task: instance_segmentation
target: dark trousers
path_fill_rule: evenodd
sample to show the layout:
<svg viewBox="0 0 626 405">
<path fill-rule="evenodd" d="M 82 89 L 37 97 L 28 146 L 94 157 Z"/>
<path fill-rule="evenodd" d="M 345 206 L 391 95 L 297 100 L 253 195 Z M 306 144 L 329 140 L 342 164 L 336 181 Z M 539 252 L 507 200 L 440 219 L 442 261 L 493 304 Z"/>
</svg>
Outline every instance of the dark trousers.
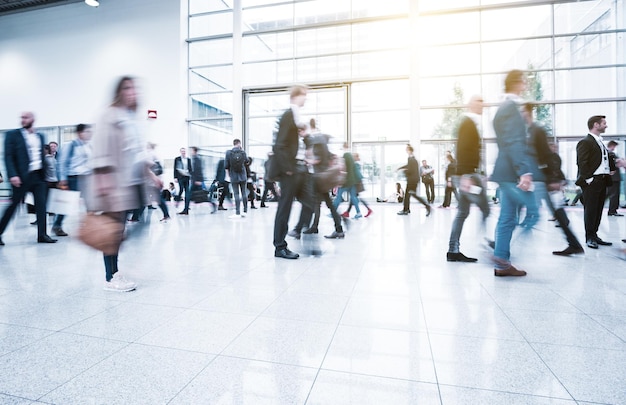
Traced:
<svg viewBox="0 0 626 405">
<path fill-rule="evenodd" d="M 584 210 L 585 236 L 586 240 L 597 238 L 597 233 L 601 219 L 605 200 L 608 180 L 610 179 L 608 175 L 604 175 L 600 176 L 594 176 L 592 182 L 583 188 Z"/>
<path fill-rule="evenodd" d="M 333 219 L 336 232 L 344 232 L 341 223 L 341 219 L 334 206 L 330 196 L 329 191 L 324 193 L 319 193 L 318 196 L 321 199 L 316 204 L 314 212 L 314 218 L 312 226 L 313 229 L 318 229 L 318 226 L 320 218 L 320 211 L 321 201 L 324 201 L 326 205 L 330 211 Z"/>
<path fill-rule="evenodd" d="M 43 238 L 46 234 L 47 225 L 46 220 L 46 206 L 47 184 L 42 178 L 41 170 L 30 172 L 23 178 L 21 178 L 22 183 L 20 187 L 12 186 L 12 194 L 11 203 L 6 209 L 0 221 L 0 235 L 3 234 L 17 207 L 23 200 L 26 193 L 33 192 L 37 224 L 38 238 Z"/>
<path fill-rule="evenodd" d="M 609 206 L 608 213 L 616 213 L 619 206 L 619 201 L 621 189 L 621 180 L 613 180 L 613 184 L 607 188 L 607 196 L 609 200 Z"/>
<path fill-rule="evenodd" d="M 455 187 L 451 186 L 446 186 L 445 190 L 444 199 L 443 204 L 442 202 L 443 207 L 449 207 L 451 204 L 451 198 L 453 192 L 456 200 L 459 201 L 459 196 Z"/>
<path fill-rule="evenodd" d="M 409 211 L 410 199 L 412 196 L 425 206 L 428 206 L 428 203 L 423 198 L 418 195 L 416 191 L 417 187 L 417 182 L 413 183 L 414 182 L 407 182 L 407 184 L 405 192 L 405 197 L 403 202 L 404 204 L 404 211 Z"/>
<path fill-rule="evenodd" d="M 182 198 L 184 192 L 184 199 L 185 203 L 183 211 L 185 212 L 188 211 L 189 206 L 190 202 L 190 178 L 188 177 L 180 177 L 182 178 L 178 178 L 179 188 L 179 196 Z"/>
<path fill-rule="evenodd" d="M 279 197 L 275 186 L 275 182 L 265 181 L 264 184 L 264 189 L 261 200 L 261 205 L 264 205 L 266 201 L 269 189 L 270 190 L 271 190 L 274 196 L 275 200 L 278 200 Z"/>
<path fill-rule="evenodd" d="M 424 186 L 426 191 L 427 201 L 430 203 L 434 202 L 435 197 L 434 188 L 434 180 L 429 180 L 431 181 L 423 181 Z"/>
<path fill-rule="evenodd" d="M 281 192 L 276 213 L 274 227 L 274 238 L 273 243 L 276 250 L 284 249 L 288 246 L 285 238 L 288 232 L 288 223 L 294 198 L 297 198 L 303 205 L 303 209 L 313 210 L 313 204 L 311 200 L 311 185 L 308 180 L 309 174 L 305 166 L 297 166 L 297 171 L 290 176 L 283 173 L 280 179 Z"/>
</svg>

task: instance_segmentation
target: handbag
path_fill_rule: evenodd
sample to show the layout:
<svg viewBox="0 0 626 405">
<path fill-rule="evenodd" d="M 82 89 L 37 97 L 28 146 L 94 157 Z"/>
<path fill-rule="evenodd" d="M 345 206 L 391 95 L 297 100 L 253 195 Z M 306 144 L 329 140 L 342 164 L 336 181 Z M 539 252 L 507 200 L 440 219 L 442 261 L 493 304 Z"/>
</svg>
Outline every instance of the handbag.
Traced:
<svg viewBox="0 0 626 405">
<path fill-rule="evenodd" d="M 49 192 L 47 200 L 47 212 L 63 215 L 73 215 L 79 213 L 80 207 L 80 192 L 76 191 L 56 189 L 49 189 L 48 192 Z"/>
<path fill-rule="evenodd" d="M 163 168 L 160 162 L 158 161 L 154 161 L 154 163 L 151 167 L 150 170 L 157 176 L 159 176 L 163 174 Z"/>
<path fill-rule="evenodd" d="M 209 192 L 206 190 L 200 189 L 196 189 L 198 190 L 193 190 L 191 194 L 191 200 L 195 203 L 200 203 L 209 202 L 210 200 L 208 196 Z"/>
<path fill-rule="evenodd" d="M 359 181 L 356 185 L 355 184 L 357 194 L 362 192 L 364 191 L 364 187 L 362 182 Z"/>
<path fill-rule="evenodd" d="M 329 191 L 337 186 L 341 186 L 346 182 L 347 174 L 345 167 L 345 160 L 341 157 L 335 156 L 326 170 L 313 174 L 314 181 L 316 190 L 319 192 L 324 193 Z"/>
<path fill-rule="evenodd" d="M 98 214 L 93 212 L 88 212 L 82 219 L 78 231 L 78 237 L 82 242 L 91 247 L 102 252 L 107 256 L 117 254 L 123 238 L 124 224 L 114 217 L 105 213 Z"/>
</svg>

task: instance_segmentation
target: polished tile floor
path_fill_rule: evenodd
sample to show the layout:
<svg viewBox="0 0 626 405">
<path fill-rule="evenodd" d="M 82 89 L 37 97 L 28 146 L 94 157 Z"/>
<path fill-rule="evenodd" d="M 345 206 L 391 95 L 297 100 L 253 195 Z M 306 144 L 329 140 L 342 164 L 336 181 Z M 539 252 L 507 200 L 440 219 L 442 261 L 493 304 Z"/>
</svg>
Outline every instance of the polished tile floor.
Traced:
<svg viewBox="0 0 626 405">
<path fill-rule="evenodd" d="M 447 239 L 456 209 L 434 209 L 431 218 L 415 203 L 410 217 L 397 216 L 398 204 L 373 204 L 373 216 L 352 221 L 345 240 L 306 239 L 288 242 L 302 256 L 296 261 L 273 258 L 272 233 L 275 205 L 251 211 L 246 219 L 227 219 L 232 210 L 212 213 L 208 206 L 193 206 L 189 216 L 176 216 L 168 223 L 159 223 L 161 213 L 150 209 L 143 223 L 129 225 L 129 236 L 120 255 L 121 271 L 140 286 L 132 293 L 103 292 L 104 271 L 101 256 L 69 236 L 52 245 L 35 244 L 36 231 L 25 211 L 16 216 L 3 236 L 6 246 L 0 247 L 0 404 L 299 404 L 626 404 L 626 263 L 620 249 L 626 234 L 625 218 L 603 217 L 600 236 L 615 243 L 613 247 L 588 250 L 583 257 L 553 257 L 550 251 L 566 247 L 559 229 L 545 216 L 530 236 L 516 236 L 513 243 L 513 262 L 530 273 L 524 278 L 495 278 L 482 241 L 477 210 L 468 219 L 461 243 L 464 254 L 481 258 L 478 263 L 446 263 Z M 583 234 L 581 207 L 568 210 L 578 236 Z M 66 231 L 74 235 L 79 218 L 68 217 Z M 332 220 L 323 216 L 321 234 L 332 232 Z M 316 257 L 307 254 L 318 244 L 324 254 Z M 489 226 L 492 230 L 499 210 L 495 205 Z M 293 223 L 300 210 L 294 206 Z"/>
</svg>

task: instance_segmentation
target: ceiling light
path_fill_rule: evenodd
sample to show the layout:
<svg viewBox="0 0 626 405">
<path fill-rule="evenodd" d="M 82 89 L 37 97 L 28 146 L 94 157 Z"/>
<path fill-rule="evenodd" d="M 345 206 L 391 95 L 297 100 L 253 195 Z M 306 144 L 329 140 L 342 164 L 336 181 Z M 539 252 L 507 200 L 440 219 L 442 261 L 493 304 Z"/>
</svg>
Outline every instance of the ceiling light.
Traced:
<svg viewBox="0 0 626 405">
<path fill-rule="evenodd" d="M 99 5 L 99 1 L 97 0 L 85 0 L 85 3 L 90 6 L 94 7 L 98 7 Z"/>
</svg>

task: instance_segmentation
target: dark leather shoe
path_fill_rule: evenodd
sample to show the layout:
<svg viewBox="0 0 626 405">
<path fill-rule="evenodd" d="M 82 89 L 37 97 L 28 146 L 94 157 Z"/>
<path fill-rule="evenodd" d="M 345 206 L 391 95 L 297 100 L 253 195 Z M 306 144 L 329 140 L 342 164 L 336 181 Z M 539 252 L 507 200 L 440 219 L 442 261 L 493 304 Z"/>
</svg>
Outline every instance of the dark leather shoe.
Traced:
<svg viewBox="0 0 626 405">
<path fill-rule="evenodd" d="M 608 242 L 604 241 L 601 239 L 597 237 L 596 236 L 595 241 L 598 245 L 607 246 L 611 246 L 612 244 L 612 242 Z"/>
<path fill-rule="evenodd" d="M 626 239 L 622 239 L 622 242 L 625 243 L 626 243 Z M 1 243 L 1 238 L 0 241 Z"/>
<path fill-rule="evenodd" d="M 402 210 L 402 211 L 397 212 L 397 215 L 408 215 L 410 212 L 410 210 L 404 211 L 406 210 Z"/>
<path fill-rule="evenodd" d="M 452 252 L 447 252 L 446 258 L 447 257 L 447 262 L 477 262 L 478 258 L 470 258 L 459 252 L 454 253 Z"/>
<path fill-rule="evenodd" d="M 56 243 L 57 241 L 57 239 L 53 239 L 49 236 L 48 235 L 44 235 L 43 237 L 38 238 L 37 242 L 40 243 Z"/>
<path fill-rule="evenodd" d="M 576 247 L 568 246 L 567 248 L 561 251 L 555 251 L 551 252 L 555 255 L 562 256 L 569 256 L 575 254 L 583 254 L 585 253 L 583 248 L 581 247 L 583 246 Z"/>
<path fill-rule="evenodd" d="M 594 249 L 598 249 L 598 245 L 595 240 L 591 239 L 590 239 L 586 241 L 587 246 L 590 248 Z"/>
<path fill-rule="evenodd" d="M 274 256 L 278 258 L 291 259 L 298 259 L 300 255 L 294 252 L 293 252 L 286 248 L 282 249 L 276 250 Z"/>
<path fill-rule="evenodd" d="M 60 237 L 68 236 L 68 234 L 61 228 L 52 228 L 52 230 L 56 236 L 62 236 Z"/>
<path fill-rule="evenodd" d="M 342 239 L 345 237 L 345 233 L 344 232 L 340 232 L 334 231 L 333 233 L 329 235 L 325 235 L 324 237 L 328 239 Z"/>
<path fill-rule="evenodd" d="M 512 265 L 505 269 L 502 270 L 494 269 L 494 275 L 497 276 L 501 277 L 508 276 L 524 276 L 528 273 L 525 272 L 527 271 L 519 270 Z"/>
<path fill-rule="evenodd" d="M 427 214 L 426 212 L 426 217 L 430 216 L 431 212 L 431 206 L 429 205 L 426 206 Z"/>
<path fill-rule="evenodd" d="M 189 212 L 185 210 L 180 212 L 179 211 L 178 215 L 190 215 L 187 213 Z"/>
<path fill-rule="evenodd" d="M 224 207 L 220 205 L 217 209 L 221 211 L 221 210 L 225 210 L 224 211 L 228 209 L 226 208 L 224 208 Z"/>
<path fill-rule="evenodd" d="M 301 235 L 300 231 L 298 231 L 294 229 L 294 230 L 289 231 L 287 235 L 294 238 L 300 241 Z"/>
<path fill-rule="evenodd" d="M 318 234 L 318 229 L 316 228 L 310 228 L 302 232 L 302 234 Z"/>
<path fill-rule="evenodd" d="M 0 236 L 0 246 L 4 246 L 5 244 L 2 240 Z"/>
<path fill-rule="evenodd" d="M 614 213 L 608 213 L 608 216 L 611 216 L 622 217 L 625 215 L 616 212 Z"/>
</svg>

